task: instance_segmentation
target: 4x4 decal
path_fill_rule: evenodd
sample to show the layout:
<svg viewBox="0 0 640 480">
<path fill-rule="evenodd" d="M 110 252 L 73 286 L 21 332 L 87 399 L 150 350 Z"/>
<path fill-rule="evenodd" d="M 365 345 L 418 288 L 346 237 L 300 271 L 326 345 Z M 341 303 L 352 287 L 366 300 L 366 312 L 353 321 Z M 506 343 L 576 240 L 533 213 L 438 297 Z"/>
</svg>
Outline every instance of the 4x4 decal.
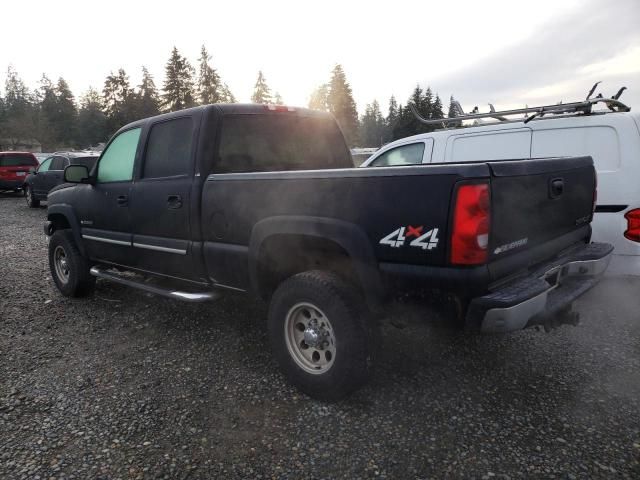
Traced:
<svg viewBox="0 0 640 480">
<path fill-rule="evenodd" d="M 430 250 L 437 247 L 439 241 L 438 236 L 438 228 L 433 228 L 425 232 L 424 233 L 425 226 L 413 226 L 409 225 L 405 227 L 400 227 L 384 237 L 378 243 L 382 245 L 387 245 L 394 248 L 402 247 L 410 237 L 414 238 L 408 245 L 412 247 L 419 247 L 425 250 Z"/>
</svg>

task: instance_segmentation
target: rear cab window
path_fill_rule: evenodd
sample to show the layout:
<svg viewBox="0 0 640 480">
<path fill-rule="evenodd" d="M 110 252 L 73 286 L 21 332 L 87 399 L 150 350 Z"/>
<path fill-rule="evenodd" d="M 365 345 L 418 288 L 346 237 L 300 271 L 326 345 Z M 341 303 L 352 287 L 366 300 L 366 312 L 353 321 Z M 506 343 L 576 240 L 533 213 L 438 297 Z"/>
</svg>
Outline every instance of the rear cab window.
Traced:
<svg viewBox="0 0 640 480">
<path fill-rule="evenodd" d="M 191 161 L 193 130 L 193 121 L 191 117 L 183 117 L 154 124 L 151 128 L 147 143 L 143 167 L 142 178 L 158 178 L 178 176 L 189 174 Z"/>
<path fill-rule="evenodd" d="M 249 172 L 349 168 L 353 166 L 350 152 L 339 129 L 333 120 L 324 116 L 309 116 L 283 113 L 270 115 L 226 115 L 223 120 L 218 156 L 213 169 L 214 173 L 238 173 Z"/>
</svg>

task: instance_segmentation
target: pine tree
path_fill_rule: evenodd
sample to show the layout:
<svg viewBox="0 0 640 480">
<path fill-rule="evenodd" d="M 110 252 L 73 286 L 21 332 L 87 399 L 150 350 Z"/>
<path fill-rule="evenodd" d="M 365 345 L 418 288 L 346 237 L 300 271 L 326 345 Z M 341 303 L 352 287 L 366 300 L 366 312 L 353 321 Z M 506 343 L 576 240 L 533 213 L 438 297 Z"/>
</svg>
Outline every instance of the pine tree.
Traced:
<svg viewBox="0 0 640 480">
<path fill-rule="evenodd" d="M 366 106 L 365 113 L 362 117 L 360 124 L 360 130 L 359 137 L 364 147 L 377 147 L 381 146 L 384 140 L 385 131 L 386 127 L 385 120 L 382 115 L 377 100 L 374 101 Z"/>
<path fill-rule="evenodd" d="M 209 62 L 211 58 L 203 44 L 201 50 L 201 55 L 199 59 L 199 66 L 197 86 L 197 90 L 199 102 L 202 105 L 222 102 L 222 87 L 220 78 L 215 69 L 210 66 Z"/>
<path fill-rule="evenodd" d="M 57 103 L 55 87 L 51 80 L 44 73 L 39 81 L 40 85 L 36 92 L 37 101 L 39 105 L 37 117 L 37 127 L 36 132 L 37 138 L 45 151 L 50 150 L 56 150 L 58 142 L 57 133 L 53 127 L 52 120 L 56 115 Z"/>
<path fill-rule="evenodd" d="M 108 119 L 107 123 L 109 134 L 115 133 L 118 129 L 136 119 L 136 97 L 133 90 L 130 85 L 129 79 L 124 69 L 120 68 L 115 76 L 112 72 L 106 79 L 103 90 L 103 100 L 104 112 Z"/>
<path fill-rule="evenodd" d="M 56 111 L 54 116 L 48 120 L 55 126 L 56 136 L 56 140 L 63 146 L 71 146 L 73 142 L 76 124 L 77 115 L 77 111 L 74 97 L 66 81 L 60 76 L 55 88 L 56 102 Z"/>
<path fill-rule="evenodd" d="M 435 99 L 432 104 L 431 107 L 431 118 L 434 119 L 439 119 L 444 118 L 443 105 L 439 95 L 436 94 Z"/>
<path fill-rule="evenodd" d="M 152 75 L 148 72 L 147 68 L 143 66 L 142 69 L 142 79 L 140 84 L 136 93 L 136 99 L 135 118 L 145 118 L 160 114 L 160 103 L 159 94 Z"/>
<path fill-rule="evenodd" d="M 12 66 L 8 66 L 5 84 L 4 111 L 4 120 L 0 137 L 8 137 L 14 147 L 23 139 L 27 139 L 32 138 L 36 128 L 35 122 L 36 116 L 32 96 L 27 87 Z"/>
<path fill-rule="evenodd" d="M 224 83 L 221 90 L 221 102 L 224 103 L 236 103 L 237 101 L 235 97 L 231 91 L 226 83 Z"/>
<path fill-rule="evenodd" d="M 332 72 L 327 99 L 329 110 L 335 117 L 342 130 L 348 145 L 353 146 L 357 143 L 358 127 L 358 116 L 355 101 L 354 101 L 351 88 L 346 79 L 346 76 L 341 65 L 336 65 Z"/>
<path fill-rule="evenodd" d="M 171 112 L 194 106 L 195 104 L 194 84 L 193 80 L 194 70 L 186 58 L 182 56 L 174 46 L 170 57 L 165 68 L 165 79 L 163 87 L 162 104 L 165 110 Z"/>
<path fill-rule="evenodd" d="M 76 145 L 81 148 L 86 148 L 107 140 L 108 133 L 107 126 L 107 118 L 102 109 L 102 98 L 97 90 L 90 88 L 82 97 L 80 101 L 80 108 L 78 114 L 78 124 L 76 132 Z"/>
<path fill-rule="evenodd" d="M 267 84 L 264 76 L 262 71 L 258 71 L 258 76 L 251 99 L 252 103 L 263 104 L 268 104 L 273 102 L 271 95 L 270 89 Z"/>
<path fill-rule="evenodd" d="M 399 117 L 398 105 L 394 95 L 392 95 L 389 100 L 389 105 L 388 112 L 387 116 L 385 120 L 385 126 L 383 138 L 384 144 L 393 140 L 393 129 L 398 121 Z"/>
<path fill-rule="evenodd" d="M 450 99 L 447 117 L 452 118 L 459 116 L 462 114 L 457 107 L 457 103 L 452 95 Z M 460 127 L 463 123 L 460 121 L 456 121 L 452 122 L 448 122 L 447 125 L 449 128 L 453 128 Z"/>
<path fill-rule="evenodd" d="M 311 109 L 323 111 L 329 111 L 328 96 L 329 88 L 329 84 L 323 84 L 317 88 L 312 92 L 308 106 Z"/>
<path fill-rule="evenodd" d="M 276 92 L 273 98 L 273 103 L 277 105 L 283 105 L 284 103 L 283 99 L 279 92 Z"/>
</svg>

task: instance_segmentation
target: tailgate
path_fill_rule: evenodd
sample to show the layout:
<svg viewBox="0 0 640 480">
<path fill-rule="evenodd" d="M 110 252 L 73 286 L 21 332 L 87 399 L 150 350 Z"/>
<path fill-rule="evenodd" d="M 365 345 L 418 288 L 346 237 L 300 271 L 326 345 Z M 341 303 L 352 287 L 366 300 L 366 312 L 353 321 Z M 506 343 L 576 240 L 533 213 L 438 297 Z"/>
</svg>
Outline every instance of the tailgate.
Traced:
<svg viewBox="0 0 640 480">
<path fill-rule="evenodd" d="M 531 250 L 553 242 L 556 252 L 576 241 L 572 233 L 583 229 L 591 222 L 596 178 L 591 156 L 566 158 L 540 159 L 499 162 L 487 162 L 492 172 L 492 219 L 489 262 L 500 261 L 523 250 Z M 529 257 L 531 263 L 536 259 Z"/>
</svg>

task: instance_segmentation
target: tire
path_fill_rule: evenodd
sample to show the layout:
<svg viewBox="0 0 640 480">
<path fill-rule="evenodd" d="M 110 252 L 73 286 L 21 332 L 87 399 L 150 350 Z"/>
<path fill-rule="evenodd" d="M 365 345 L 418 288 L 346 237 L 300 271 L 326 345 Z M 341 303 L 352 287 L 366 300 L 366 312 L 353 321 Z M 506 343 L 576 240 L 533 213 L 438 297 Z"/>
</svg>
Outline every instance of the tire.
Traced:
<svg viewBox="0 0 640 480">
<path fill-rule="evenodd" d="M 71 297 L 80 297 L 88 295 L 92 293 L 94 289 L 96 279 L 89 273 L 90 265 L 86 258 L 81 255 L 73 239 L 71 230 L 56 230 L 51 237 L 49 243 L 49 264 L 52 277 L 58 289 L 64 296 Z"/>
<path fill-rule="evenodd" d="M 38 208 L 40 205 L 40 200 L 36 199 L 33 193 L 32 187 L 27 185 L 24 189 L 24 193 L 26 202 L 29 208 Z"/>
<path fill-rule="evenodd" d="M 337 401 L 364 385 L 370 377 L 375 346 L 375 328 L 367 322 L 363 315 L 365 309 L 358 293 L 353 287 L 333 273 L 315 270 L 293 275 L 279 286 L 272 297 L 269 309 L 268 324 L 269 337 L 274 356 L 287 379 L 301 391 L 314 398 L 325 401 Z"/>
</svg>

